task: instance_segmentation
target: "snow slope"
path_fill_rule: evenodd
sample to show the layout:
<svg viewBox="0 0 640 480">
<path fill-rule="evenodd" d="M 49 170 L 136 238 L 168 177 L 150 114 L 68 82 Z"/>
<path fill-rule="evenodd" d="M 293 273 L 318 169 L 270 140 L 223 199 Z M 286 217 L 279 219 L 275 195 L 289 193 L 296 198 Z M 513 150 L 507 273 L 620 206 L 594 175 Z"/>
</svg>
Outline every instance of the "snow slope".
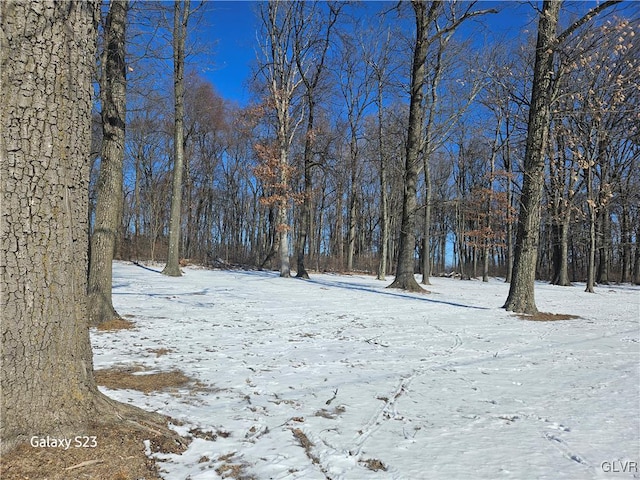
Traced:
<svg viewBox="0 0 640 480">
<path fill-rule="evenodd" d="M 168 415 L 185 423 L 174 428 L 183 434 L 195 428 L 201 432 L 183 455 L 159 455 L 165 479 L 255 478 L 260 479 L 534 479 L 640 478 L 640 288 L 627 286 L 600 286 L 595 294 L 583 293 L 584 285 L 561 287 L 537 284 L 536 301 L 541 311 L 579 315 L 580 319 L 555 322 L 527 322 L 501 309 L 509 286 L 496 278 L 488 283 L 434 277 L 428 296 L 385 289 L 388 284 L 367 276 L 313 275 L 311 280 L 282 279 L 274 272 L 221 271 L 187 268 L 183 277 L 169 278 L 147 268 L 116 261 L 114 265 L 114 305 L 121 315 L 130 315 L 138 328 L 132 331 L 92 332 L 96 369 L 139 363 L 157 371 L 180 369 L 206 386 L 200 389 L 146 394 L 134 391 L 102 389 L 113 398 Z M 160 357 L 149 350 L 167 348 L 169 353 Z"/>
</svg>

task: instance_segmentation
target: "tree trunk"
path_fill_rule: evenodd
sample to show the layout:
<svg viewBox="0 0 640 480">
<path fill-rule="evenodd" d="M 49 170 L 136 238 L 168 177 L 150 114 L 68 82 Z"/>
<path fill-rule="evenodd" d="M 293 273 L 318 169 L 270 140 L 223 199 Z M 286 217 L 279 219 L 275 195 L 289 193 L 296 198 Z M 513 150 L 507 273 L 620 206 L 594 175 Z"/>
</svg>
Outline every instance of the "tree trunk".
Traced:
<svg viewBox="0 0 640 480">
<path fill-rule="evenodd" d="M 599 258 L 597 272 L 597 284 L 607 285 L 609 284 L 610 246 L 610 216 L 607 205 L 601 202 L 600 207 L 599 223 L 598 227 L 599 233 L 598 237 L 600 242 L 598 249 L 599 253 Z"/>
<path fill-rule="evenodd" d="M 510 157 L 510 148 L 509 137 L 508 135 L 504 153 L 505 165 L 505 169 L 507 173 L 507 207 L 508 211 L 506 217 L 506 262 L 507 260 L 505 282 L 510 283 L 512 278 L 513 260 L 514 249 L 513 246 L 513 223 L 512 219 L 513 195 L 512 163 Z M 509 131 L 508 128 L 508 118 L 507 121 L 507 135 Z"/>
<path fill-rule="evenodd" d="M 629 214 L 627 203 L 627 198 L 622 198 L 621 227 L 621 243 L 622 241 L 621 250 L 621 260 L 620 283 L 625 283 L 629 282 L 630 265 L 631 255 L 631 236 Z"/>
<path fill-rule="evenodd" d="M 99 2 L 6 2 L 0 3 L 0 46 L 2 95 L 0 102 L 0 123 L 3 127 L 0 139 L 0 177 L 2 181 L 2 209 L 0 263 L 0 287 L 2 291 L 2 375 L 0 380 L 1 450 L 3 455 L 33 436 L 71 437 L 88 431 L 94 423 L 114 423 L 134 414 L 148 421 L 160 418 L 110 400 L 98 391 L 95 383 L 87 317 L 88 223 L 88 162 L 91 133 L 92 84 L 95 61 L 95 47 Z"/>
<path fill-rule="evenodd" d="M 314 108 L 315 104 L 313 100 L 309 98 L 309 109 L 307 123 L 307 129 L 303 156 L 304 168 L 304 185 L 303 200 L 301 212 L 301 222 L 298 234 L 296 247 L 297 259 L 297 265 L 296 278 L 308 279 L 309 277 L 304 264 L 305 251 L 310 230 L 311 217 L 312 175 L 312 142 L 314 123 Z"/>
<path fill-rule="evenodd" d="M 91 240 L 88 286 L 88 304 L 90 325 L 94 326 L 119 317 L 113 306 L 112 299 L 112 267 L 116 238 L 122 219 L 123 191 L 123 172 L 126 108 L 125 32 L 128 0 L 111 0 L 104 30 L 105 48 L 102 67 L 101 93 L 103 140 L 97 194 L 94 231 Z"/>
<path fill-rule="evenodd" d="M 414 275 L 416 236 L 416 213 L 417 201 L 416 197 L 420 150 L 424 119 L 423 102 L 423 90 L 425 82 L 425 64 L 428 47 L 427 34 L 428 30 L 427 13 L 427 6 L 422 2 L 414 1 L 412 5 L 415 13 L 416 27 L 416 38 L 413 55 L 410 97 L 408 132 L 405 161 L 403 201 L 398 255 L 395 281 L 388 287 L 421 292 L 425 291 L 417 282 Z"/>
<path fill-rule="evenodd" d="M 537 40 L 533 83 L 531 97 L 524 165 L 524 175 L 516 240 L 512 278 L 508 297 L 504 306 L 507 310 L 520 313 L 533 314 L 537 313 L 534 295 L 534 288 L 540 228 L 540 209 L 544 179 L 545 152 L 547 144 L 551 113 L 551 87 L 553 71 L 553 60 L 556 36 L 556 30 L 562 1 L 545 0 L 540 15 Z"/>
<path fill-rule="evenodd" d="M 352 127 L 350 146 L 350 178 L 348 202 L 349 204 L 348 216 L 347 249 L 347 261 L 346 270 L 349 272 L 353 270 L 353 265 L 356 237 L 357 194 L 357 159 L 358 155 L 357 140 L 357 132 Z"/>
<path fill-rule="evenodd" d="M 379 249 L 379 262 L 377 276 L 377 280 L 385 280 L 387 271 L 387 262 L 389 238 L 389 204 L 387 180 L 387 163 L 386 156 L 384 152 L 383 127 L 382 83 L 379 77 L 378 82 L 377 98 L 378 118 L 377 132 L 380 170 L 380 188 L 381 202 L 380 223 L 381 227 Z"/>
<path fill-rule="evenodd" d="M 586 287 L 585 292 L 594 293 L 595 279 L 595 264 L 596 242 L 596 207 L 592 192 L 593 188 L 593 172 L 592 174 L 593 166 L 588 166 L 586 174 L 587 178 L 587 204 L 589 215 L 589 243 Z"/>
<path fill-rule="evenodd" d="M 288 235 L 289 233 L 287 199 L 283 194 L 283 198 L 278 202 L 277 223 L 276 227 L 278 239 L 278 252 L 280 276 L 287 278 L 291 276 L 290 271 L 289 248 Z M 288 152 L 285 148 L 281 147 L 280 152 L 280 182 L 282 190 L 287 192 L 288 186 L 288 177 L 287 173 L 288 161 Z"/>
<path fill-rule="evenodd" d="M 634 285 L 640 285 L 640 222 L 636 223 L 635 240 L 635 249 L 633 271 L 632 278 Z"/>
<path fill-rule="evenodd" d="M 181 276 L 179 261 L 180 249 L 182 190 L 184 162 L 184 74 L 185 48 L 190 4 L 190 0 L 174 0 L 173 50 L 174 72 L 174 107 L 175 111 L 174 126 L 174 160 L 170 217 L 169 234 L 169 248 L 167 262 L 162 273 L 169 276 Z"/>
</svg>

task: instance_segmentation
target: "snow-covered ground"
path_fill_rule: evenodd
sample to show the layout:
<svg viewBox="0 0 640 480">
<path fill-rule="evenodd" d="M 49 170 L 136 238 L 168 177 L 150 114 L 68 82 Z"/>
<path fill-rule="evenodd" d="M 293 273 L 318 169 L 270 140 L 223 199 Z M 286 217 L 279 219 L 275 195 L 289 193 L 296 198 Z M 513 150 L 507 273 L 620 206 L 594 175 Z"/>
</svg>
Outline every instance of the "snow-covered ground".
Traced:
<svg viewBox="0 0 640 480">
<path fill-rule="evenodd" d="M 367 276 L 313 275 L 311 280 L 282 279 L 274 272 L 221 271 L 187 268 L 183 277 L 173 279 L 129 263 L 115 262 L 114 267 L 114 306 L 136 323 L 136 330 L 92 333 L 96 370 L 117 365 L 143 364 L 151 371 L 180 370 L 204 384 L 202 388 L 146 394 L 130 390 L 103 390 L 113 398 L 168 415 L 185 423 L 174 428 L 183 434 L 195 428 L 200 432 L 183 455 L 159 455 L 165 479 L 253 478 L 258 479 L 537 479 L 640 478 L 640 288 L 627 285 L 598 287 L 595 294 L 584 293 L 584 285 L 557 287 L 541 283 L 536 286 L 536 301 L 540 311 L 578 315 L 580 319 L 552 322 L 527 322 L 501 309 L 509 286 L 497 279 L 486 282 L 435 278 L 427 296 L 386 289 L 388 284 Z M 170 349 L 169 353 L 159 356 L 151 350 Z"/>
</svg>

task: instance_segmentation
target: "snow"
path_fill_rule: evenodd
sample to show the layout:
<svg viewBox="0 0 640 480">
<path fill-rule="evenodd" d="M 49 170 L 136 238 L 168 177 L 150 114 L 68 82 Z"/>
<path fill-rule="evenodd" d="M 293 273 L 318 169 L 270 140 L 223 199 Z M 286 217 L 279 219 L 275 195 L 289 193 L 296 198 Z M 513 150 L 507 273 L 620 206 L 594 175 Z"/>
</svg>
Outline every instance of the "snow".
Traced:
<svg viewBox="0 0 640 480">
<path fill-rule="evenodd" d="M 173 417 L 184 424 L 172 428 L 188 436 L 193 428 L 210 435 L 198 435 L 183 454 L 156 454 L 164 479 L 232 479 L 231 465 L 237 465 L 236 478 L 277 479 L 547 479 L 640 478 L 640 288 L 627 285 L 598 287 L 595 294 L 584 293 L 584 284 L 566 288 L 537 283 L 536 298 L 540 311 L 578 315 L 580 319 L 550 322 L 528 322 L 502 309 L 509 287 L 499 278 L 486 283 L 433 277 L 430 294 L 412 294 L 384 288 L 390 284 L 365 275 L 315 274 L 310 281 L 280 278 L 275 272 L 217 271 L 187 266 L 181 278 L 160 275 L 161 266 L 146 268 L 118 261 L 114 265 L 114 307 L 136 323 L 136 329 L 113 332 L 91 331 L 95 369 L 140 363 L 155 372 L 179 369 L 202 384 L 200 388 L 150 393 L 101 388 L 109 397 Z M 159 357 L 152 350 L 167 348 L 170 352 Z"/>
</svg>

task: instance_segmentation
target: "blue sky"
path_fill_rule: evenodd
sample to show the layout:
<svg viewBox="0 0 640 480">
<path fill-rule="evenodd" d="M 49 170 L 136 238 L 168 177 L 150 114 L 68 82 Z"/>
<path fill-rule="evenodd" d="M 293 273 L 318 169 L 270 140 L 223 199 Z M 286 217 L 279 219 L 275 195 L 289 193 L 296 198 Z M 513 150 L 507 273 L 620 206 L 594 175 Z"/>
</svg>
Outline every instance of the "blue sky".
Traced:
<svg viewBox="0 0 640 480">
<path fill-rule="evenodd" d="M 202 72 L 224 98 L 237 101 L 243 105 L 248 99 L 246 81 L 250 73 L 250 65 L 256 57 L 255 47 L 256 41 L 257 18 L 254 12 L 258 2 L 248 1 L 207 1 L 205 19 L 209 29 L 209 38 L 215 42 L 212 67 Z"/>
<path fill-rule="evenodd" d="M 205 60 L 196 60 L 197 71 L 211 82 L 224 98 L 244 104 L 250 99 L 247 89 L 247 80 L 251 73 L 251 64 L 255 61 L 256 51 L 256 37 L 259 25 L 255 12 L 258 2 L 241 0 L 210 0 L 205 2 L 204 28 L 199 35 L 215 45 L 213 54 Z M 503 41 L 513 40 L 527 30 L 534 32 L 537 27 L 537 19 L 533 4 L 541 2 L 525 2 L 513 1 L 489 1 L 479 2 L 478 8 L 495 8 L 501 11 L 496 14 L 483 16 L 473 22 L 480 22 L 485 26 L 475 33 L 478 42 L 482 42 L 484 37 L 489 36 L 503 37 Z M 594 6 L 596 2 L 566 2 L 565 8 L 585 10 Z M 468 29 L 474 28 L 478 25 L 468 24 L 463 28 Z M 633 2 L 625 2 L 625 10 L 632 6 Z M 460 33 L 465 34 L 462 28 Z"/>
</svg>

